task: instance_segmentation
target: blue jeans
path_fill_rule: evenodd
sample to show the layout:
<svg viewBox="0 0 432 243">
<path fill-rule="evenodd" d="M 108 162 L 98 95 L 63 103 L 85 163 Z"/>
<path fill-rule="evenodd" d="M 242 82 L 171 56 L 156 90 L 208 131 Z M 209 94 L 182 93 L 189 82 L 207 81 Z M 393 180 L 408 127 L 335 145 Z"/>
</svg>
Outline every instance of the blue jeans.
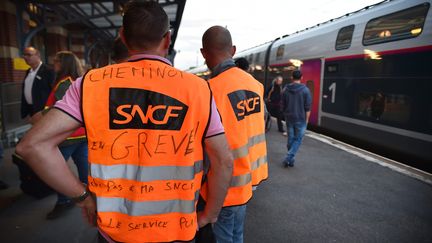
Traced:
<svg viewBox="0 0 432 243">
<path fill-rule="evenodd" d="M 213 226 L 213 230 L 217 243 L 243 243 L 243 234 L 244 222 L 246 214 L 246 203 L 245 205 L 228 207 L 223 207 L 218 217 L 217 222 Z"/>
<path fill-rule="evenodd" d="M 80 181 L 87 184 L 88 180 L 88 151 L 87 142 L 78 142 L 70 145 L 59 147 L 60 150 L 66 162 L 71 156 L 77 168 Z M 67 203 L 71 200 L 68 197 L 60 193 L 56 193 L 58 194 L 57 204 L 62 204 Z"/>
<path fill-rule="evenodd" d="M 301 144 L 303 136 L 304 136 L 306 130 L 307 124 L 304 122 L 300 122 L 290 123 L 288 122 L 286 123 L 288 135 L 288 141 L 287 146 L 288 152 L 286 157 L 284 161 L 290 164 L 294 164 L 295 156 Z"/>
</svg>

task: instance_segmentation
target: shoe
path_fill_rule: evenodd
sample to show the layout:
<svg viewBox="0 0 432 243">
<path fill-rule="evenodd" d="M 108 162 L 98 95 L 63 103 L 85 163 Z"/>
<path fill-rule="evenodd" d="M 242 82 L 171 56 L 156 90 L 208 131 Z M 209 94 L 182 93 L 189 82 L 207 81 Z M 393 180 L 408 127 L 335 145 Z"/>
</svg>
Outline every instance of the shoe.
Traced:
<svg viewBox="0 0 432 243">
<path fill-rule="evenodd" d="M 283 132 L 282 135 L 284 136 L 288 136 L 287 132 Z"/>
<path fill-rule="evenodd" d="M 55 219 L 61 216 L 67 211 L 73 208 L 74 204 L 73 202 L 69 202 L 61 204 L 56 204 L 53 210 L 47 214 L 46 219 Z"/>
<path fill-rule="evenodd" d="M 4 182 L 0 180 L 0 190 L 4 190 L 9 188 L 9 186 Z"/>
<path fill-rule="evenodd" d="M 282 162 L 283 167 L 286 168 L 289 166 L 289 162 L 285 160 Z"/>
<path fill-rule="evenodd" d="M 294 167 L 294 164 L 295 160 L 294 159 L 288 163 L 289 168 L 290 167 Z"/>
</svg>

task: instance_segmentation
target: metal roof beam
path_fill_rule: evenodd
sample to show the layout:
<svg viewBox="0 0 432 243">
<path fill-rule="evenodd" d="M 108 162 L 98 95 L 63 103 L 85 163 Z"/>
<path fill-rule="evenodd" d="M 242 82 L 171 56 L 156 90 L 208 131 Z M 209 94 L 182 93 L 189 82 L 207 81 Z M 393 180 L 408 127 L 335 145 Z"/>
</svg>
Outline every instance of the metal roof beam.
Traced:
<svg viewBox="0 0 432 243">
<path fill-rule="evenodd" d="M 96 29 L 107 30 L 118 29 L 122 27 L 123 26 L 108 26 L 106 27 L 99 27 Z"/>
<path fill-rule="evenodd" d="M 120 28 L 121 22 L 120 12 L 128 0 L 40 0 L 17 0 L 23 4 L 36 4 L 41 9 L 48 10 L 52 9 L 53 18 L 49 18 L 47 10 L 42 18 L 36 15 L 31 17 L 41 23 L 27 35 L 27 40 L 32 37 L 35 33 L 47 27 L 65 25 L 75 23 L 86 26 L 84 27 L 85 33 L 91 34 L 95 39 L 100 40 L 112 41 L 116 34 L 111 32 Z M 174 46 L 178 33 L 186 1 L 187 0 L 158 0 L 160 6 L 164 8 L 169 15 L 170 23 L 173 28 L 171 39 L 172 41 L 168 51 L 174 56 Z M 104 26 L 99 28 L 99 25 Z"/>
<path fill-rule="evenodd" d="M 88 15 L 78 4 L 74 4 L 65 6 L 66 7 L 78 13 L 78 17 L 81 19 L 83 19 L 82 17 L 83 15 L 85 20 L 86 18 L 86 25 L 91 27 L 98 28 L 96 29 L 100 28 L 95 24 L 90 21 L 91 19 L 96 18 L 101 18 L 99 17 L 94 17 L 97 16 L 105 17 L 104 15 L 109 13 L 103 13 L 97 9 L 99 15 L 94 15 L 95 11 L 94 10 L 95 7 L 93 3 L 91 5 L 92 10 L 91 11 L 92 15 Z M 104 31 L 105 36 L 109 38 L 112 37 L 111 33 Z M 117 14 L 116 12 L 115 15 Z M 78 12 L 79 10 L 79 14 Z"/>
<path fill-rule="evenodd" d="M 182 17 L 186 1 L 187 0 L 175 0 L 177 1 L 173 1 L 177 4 L 177 9 L 176 16 L 174 24 L 176 26 L 173 26 L 175 29 L 172 34 L 172 38 L 171 36 L 172 42 L 170 48 L 170 52 L 174 50 L 174 45 L 176 40 Z"/>
<path fill-rule="evenodd" d="M 75 13 L 76 19 L 73 19 L 65 22 L 70 23 L 77 23 L 81 22 L 91 28 L 93 28 L 97 29 L 97 26 L 93 24 L 90 20 L 92 18 L 87 18 L 90 16 L 86 15 L 84 16 L 81 14 L 86 14 L 79 6 L 75 6 L 75 8 L 70 5 L 64 5 L 66 6 L 61 6 L 63 7 L 70 11 Z M 109 38 L 110 36 L 106 33 L 102 31 L 99 32 L 103 35 L 105 35 L 105 38 Z M 66 23 L 60 23 L 61 25 Z M 94 36 L 97 38 L 100 36 Z"/>
<path fill-rule="evenodd" d="M 104 4 L 98 3 L 96 4 L 92 4 L 94 9 L 95 9 L 100 13 L 102 14 L 102 11 L 98 8 L 100 7 L 106 12 L 110 12 L 110 10 L 109 10 L 104 6 L 102 5 Z M 109 22 L 111 26 L 114 26 L 114 24 L 108 17 L 104 17 L 107 21 L 108 22 Z"/>
<path fill-rule="evenodd" d="M 24 2 L 29 3 L 38 3 L 48 5 L 61 5 L 65 4 L 68 5 L 76 3 L 76 4 L 89 3 L 95 3 L 110 2 L 114 2 L 111 0 L 70 0 L 63 1 L 45 0 L 24 0 Z M 128 0 L 119 0 L 115 2 L 119 2 L 124 3 L 128 2 Z"/>
</svg>

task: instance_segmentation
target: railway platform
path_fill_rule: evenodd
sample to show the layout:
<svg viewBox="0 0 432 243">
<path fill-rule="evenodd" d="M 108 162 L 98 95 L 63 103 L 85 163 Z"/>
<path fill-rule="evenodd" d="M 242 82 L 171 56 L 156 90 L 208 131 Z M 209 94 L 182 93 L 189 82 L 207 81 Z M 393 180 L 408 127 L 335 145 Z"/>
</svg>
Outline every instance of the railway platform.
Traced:
<svg viewBox="0 0 432 243">
<path fill-rule="evenodd" d="M 245 243 L 266 242 L 432 242 L 432 179 L 431 175 L 365 152 L 320 135 L 308 131 L 297 157 L 295 167 L 284 168 L 281 163 L 286 151 L 286 138 L 273 129 L 267 135 L 269 166 L 269 179 L 260 185 L 249 203 L 245 229 Z M 44 242 L 85 243 L 96 242 L 96 230 L 85 223 L 78 208 L 71 209 L 65 216 L 55 220 L 45 220 L 45 214 L 52 209 L 56 199 L 55 195 L 38 200 L 23 194 L 19 188 L 18 169 L 9 160 L 11 151 L 7 150 L 5 154 L 5 163 L 0 171 L 0 178 L 10 185 L 9 189 L 0 191 L 0 242 L 5 243 L 19 242 L 23 243 Z"/>
</svg>

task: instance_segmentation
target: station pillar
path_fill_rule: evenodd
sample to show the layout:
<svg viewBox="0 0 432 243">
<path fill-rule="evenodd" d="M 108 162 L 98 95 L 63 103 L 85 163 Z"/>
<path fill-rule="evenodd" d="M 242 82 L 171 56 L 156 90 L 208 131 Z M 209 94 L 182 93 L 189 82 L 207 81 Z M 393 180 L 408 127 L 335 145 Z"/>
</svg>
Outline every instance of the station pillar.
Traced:
<svg viewBox="0 0 432 243">
<path fill-rule="evenodd" d="M 84 67 L 85 66 L 88 64 L 85 61 L 85 53 L 84 38 L 84 34 L 76 33 L 74 33 L 74 34 L 70 36 L 71 40 L 71 44 L 70 49 L 80 60 Z"/>
<path fill-rule="evenodd" d="M 48 48 L 46 49 L 48 58 L 48 63 L 52 65 L 54 63 L 54 59 L 55 55 L 58 51 L 65 51 L 69 49 L 68 46 L 68 31 L 64 28 L 60 26 L 55 26 L 51 27 L 46 28 L 46 38 L 45 42 Z"/>
</svg>

